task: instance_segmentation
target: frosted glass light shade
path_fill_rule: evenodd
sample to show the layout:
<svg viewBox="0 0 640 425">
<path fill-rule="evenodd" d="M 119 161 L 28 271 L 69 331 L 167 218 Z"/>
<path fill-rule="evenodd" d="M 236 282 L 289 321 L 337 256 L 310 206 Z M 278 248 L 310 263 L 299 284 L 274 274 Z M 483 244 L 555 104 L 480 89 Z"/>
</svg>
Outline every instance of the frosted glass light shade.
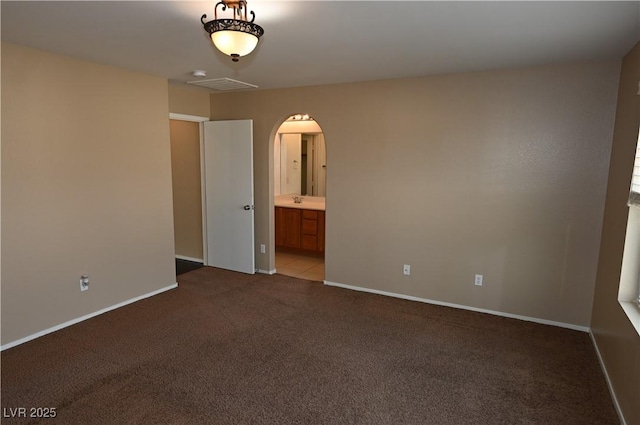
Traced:
<svg viewBox="0 0 640 425">
<path fill-rule="evenodd" d="M 260 38 L 264 33 L 264 29 L 260 26 L 254 23 L 255 14 L 251 12 L 251 20 L 249 21 L 247 15 L 246 0 L 221 0 L 216 5 L 215 19 L 207 22 L 205 20 L 207 15 L 203 13 L 201 20 L 204 30 L 208 32 L 213 43 L 219 51 L 231 57 L 234 62 L 238 61 L 239 57 L 247 55 L 254 50 Z M 232 10 L 232 18 L 218 18 L 218 7 L 222 12 Z"/>
<path fill-rule="evenodd" d="M 230 30 L 222 30 L 211 33 L 211 39 L 218 50 L 229 56 L 235 55 L 240 56 L 245 56 L 252 52 L 256 47 L 259 40 L 256 36 L 245 32 Z"/>
</svg>

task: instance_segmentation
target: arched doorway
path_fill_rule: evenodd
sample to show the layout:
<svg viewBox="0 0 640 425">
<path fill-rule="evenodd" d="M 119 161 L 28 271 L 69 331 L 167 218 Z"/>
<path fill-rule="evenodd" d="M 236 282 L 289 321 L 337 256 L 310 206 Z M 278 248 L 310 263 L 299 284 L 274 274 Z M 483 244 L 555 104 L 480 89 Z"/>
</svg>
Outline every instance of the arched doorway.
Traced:
<svg viewBox="0 0 640 425">
<path fill-rule="evenodd" d="M 326 148 L 324 134 L 319 124 L 307 114 L 298 113 L 290 116 L 280 125 L 273 140 L 274 146 L 273 165 L 275 221 L 275 264 L 277 273 L 309 280 L 324 281 L 325 230 L 326 226 Z"/>
</svg>

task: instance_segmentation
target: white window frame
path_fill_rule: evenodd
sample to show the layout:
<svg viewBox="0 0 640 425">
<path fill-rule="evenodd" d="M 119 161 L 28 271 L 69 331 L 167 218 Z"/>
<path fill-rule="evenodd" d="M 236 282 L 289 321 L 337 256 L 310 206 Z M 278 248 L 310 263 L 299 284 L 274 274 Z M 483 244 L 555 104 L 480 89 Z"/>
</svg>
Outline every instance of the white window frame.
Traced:
<svg viewBox="0 0 640 425">
<path fill-rule="evenodd" d="M 623 309 L 640 336 L 640 131 L 639 131 L 634 164 L 634 169 L 631 180 L 629 200 L 629 209 L 619 289 L 618 299 Z"/>
<path fill-rule="evenodd" d="M 629 202 L 629 206 L 636 206 L 640 207 L 640 132 L 639 130 L 638 142 L 636 148 L 634 166 L 632 174 L 632 178 L 630 188 Z"/>
</svg>

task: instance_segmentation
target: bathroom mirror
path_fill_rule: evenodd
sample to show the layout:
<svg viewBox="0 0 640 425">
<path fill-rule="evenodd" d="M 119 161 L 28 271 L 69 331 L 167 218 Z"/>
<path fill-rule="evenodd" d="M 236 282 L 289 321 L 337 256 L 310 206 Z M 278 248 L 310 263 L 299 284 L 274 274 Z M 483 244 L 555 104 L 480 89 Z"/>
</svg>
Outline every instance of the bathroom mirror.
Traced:
<svg viewBox="0 0 640 425">
<path fill-rule="evenodd" d="M 315 121 L 301 122 L 295 122 L 285 121 L 278 131 L 274 145 L 274 191 L 275 195 L 285 194 L 322 197 L 326 196 L 326 152 L 324 136 L 319 127 Z"/>
</svg>

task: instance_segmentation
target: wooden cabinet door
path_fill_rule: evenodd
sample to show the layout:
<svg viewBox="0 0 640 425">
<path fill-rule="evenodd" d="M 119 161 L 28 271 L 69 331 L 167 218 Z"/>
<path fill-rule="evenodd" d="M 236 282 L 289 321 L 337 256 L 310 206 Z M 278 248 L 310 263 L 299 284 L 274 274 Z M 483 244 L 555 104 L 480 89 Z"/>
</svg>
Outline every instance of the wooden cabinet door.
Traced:
<svg viewBox="0 0 640 425">
<path fill-rule="evenodd" d="M 301 222 L 301 212 L 299 209 L 291 208 L 281 208 L 282 210 L 282 246 L 290 248 L 300 248 L 301 244 L 301 236 L 300 232 Z"/>
<path fill-rule="evenodd" d="M 325 211 L 318 211 L 318 230 L 317 253 L 324 253 L 325 249 Z"/>
<path fill-rule="evenodd" d="M 309 252 L 320 253 L 324 253 L 325 239 L 325 211 L 320 211 L 281 207 L 275 207 L 275 239 L 276 247 L 300 249 Z"/>
<path fill-rule="evenodd" d="M 275 207 L 275 247 L 284 247 L 284 215 L 283 208 L 279 207 Z"/>
</svg>

